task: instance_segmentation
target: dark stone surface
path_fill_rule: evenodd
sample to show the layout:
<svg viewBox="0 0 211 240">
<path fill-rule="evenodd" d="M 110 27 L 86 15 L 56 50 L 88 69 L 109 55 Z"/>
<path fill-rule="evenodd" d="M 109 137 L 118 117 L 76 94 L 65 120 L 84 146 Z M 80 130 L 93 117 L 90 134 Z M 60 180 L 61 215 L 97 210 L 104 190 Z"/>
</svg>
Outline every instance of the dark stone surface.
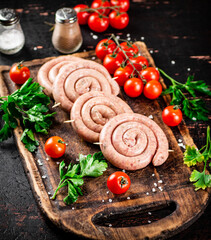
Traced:
<svg viewBox="0 0 211 240">
<path fill-rule="evenodd" d="M 142 36 L 149 49 L 153 51 L 152 55 L 157 65 L 179 81 L 184 82 L 188 74 L 187 68 L 190 68 L 196 79 L 204 79 L 208 84 L 211 77 L 210 65 L 211 61 L 211 28 L 209 0 L 194 1 L 194 0 L 173 1 L 133 0 L 129 11 L 130 21 L 128 27 L 121 32 L 110 28 L 103 34 L 95 33 L 99 37 L 96 41 L 91 37 L 91 32 L 87 26 L 81 26 L 84 41 L 80 51 L 93 49 L 99 40 L 108 36 L 110 32 L 118 33 L 122 33 L 122 38 L 126 38 L 126 34 L 130 32 L 131 40 L 141 40 Z M 23 168 L 19 154 L 13 138 L 12 138 L 0 144 L 0 239 L 25 239 L 29 240 L 39 239 L 54 240 L 61 239 L 78 238 L 70 234 L 64 232 L 56 227 L 43 215 L 34 199 L 30 186 Z M 29 60 L 51 56 L 56 56 L 60 54 L 53 47 L 51 43 L 51 37 L 52 33 L 48 31 L 50 27 L 43 21 L 54 22 L 54 14 L 57 9 L 64 6 L 68 6 L 72 7 L 78 3 L 84 3 L 85 1 L 27 1 L 0 0 L 0 8 L 9 7 L 19 9 L 21 20 L 21 24 L 26 37 L 26 42 L 24 47 L 21 52 L 15 55 L 11 56 L 0 54 L 0 65 L 11 65 L 15 62 L 22 60 Z M 201 217 L 187 229 L 170 239 L 211 239 L 210 222 L 211 216 L 210 211 L 211 209 L 210 204 Z M 205 134 L 208 123 L 194 122 L 186 119 L 187 125 L 189 127 L 190 133 L 198 147 L 202 146 L 205 142 Z M 36 50 L 33 49 L 38 46 L 44 47 Z M 171 64 L 171 60 L 175 60 L 175 64 Z M 208 99 L 206 103 L 211 103 Z"/>
</svg>

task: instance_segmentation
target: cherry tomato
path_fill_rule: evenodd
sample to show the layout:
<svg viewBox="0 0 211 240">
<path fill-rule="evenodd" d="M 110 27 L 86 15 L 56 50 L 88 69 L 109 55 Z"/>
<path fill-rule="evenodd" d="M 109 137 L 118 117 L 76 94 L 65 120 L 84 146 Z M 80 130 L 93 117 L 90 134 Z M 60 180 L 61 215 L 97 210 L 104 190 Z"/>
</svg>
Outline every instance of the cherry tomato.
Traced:
<svg viewBox="0 0 211 240">
<path fill-rule="evenodd" d="M 119 53 L 115 54 L 111 53 L 113 54 L 110 54 L 106 55 L 103 61 L 103 64 L 106 69 L 107 69 L 110 74 L 114 74 L 115 70 L 119 67 L 120 67 L 121 64 L 124 60 L 120 54 Z"/>
<path fill-rule="evenodd" d="M 131 184 L 131 182 L 130 178 L 126 173 L 119 171 L 117 171 L 110 175 L 107 180 L 107 185 L 110 191 L 115 194 L 121 194 L 126 192 L 129 188 Z"/>
<path fill-rule="evenodd" d="M 149 98 L 150 99 L 155 99 L 160 96 L 160 95 L 162 92 L 162 86 L 159 81 L 155 80 L 152 80 L 150 81 L 145 85 L 143 93 L 144 93 L 145 97 Z"/>
<path fill-rule="evenodd" d="M 116 47 L 116 45 L 113 40 L 104 39 L 100 41 L 97 45 L 95 49 L 96 54 L 99 59 L 103 60 L 106 55 L 114 52 L 114 51 Z"/>
<path fill-rule="evenodd" d="M 162 113 L 162 118 L 164 123 L 169 126 L 175 126 L 179 125 L 182 120 L 182 113 L 180 109 L 175 106 L 169 106 L 165 108 Z"/>
<path fill-rule="evenodd" d="M 143 81 L 138 78 L 131 78 L 127 80 L 124 85 L 124 90 L 127 95 L 131 97 L 136 97 L 140 96 L 143 90 L 144 86 Z"/>
<path fill-rule="evenodd" d="M 62 138 L 58 136 L 54 136 L 52 137 L 51 137 L 46 141 L 45 146 L 45 151 L 50 157 L 54 158 L 58 158 L 64 155 L 66 148 L 66 144 Z"/>
<path fill-rule="evenodd" d="M 131 44 L 127 42 L 122 42 L 120 45 L 122 49 L 123 49 L 128 57 L 132 57 L 133 55 L 138 53 L 139 49 L 138 48 L 135 44 Z M 125 60 L 125 58 L 126 58 L 124 54 L 120 48 L 119 47 L 119 52 Z"/>
<path fill-rule="evenodd" d="M 128 11 L 128 10 L 130 6 L 130 1 L 128 0 L 110 0 L 111 7 L 112 6 L 120 6 L 119 10 L 124 12 Z"/>
<path fill-rule="evenodd" d="M 102 15 L 100 15 L 97 13 L 92 13 L 88 20 L 88 25 L 90 28 L 92 30 L 96 32 L 103 32 L 108 28 L 109 24 L 109 19 L 106 17 Z"/>
<path fill-rule="evenodd" d="M 127 65 L 130 66 L 131 66 L 130 61 L 132 62 L 135 67 L 137 71 L 140 71 L 145 68 L 149 66 L 148 60 L 144 57 L 142 56 L 136 56 L 128 58 L 131 60 L 129 61 L 127 61 Z"/>
<path fill-rule="evenodd" d="M 17 84 L 22 84 L 26 82 L 29 78 L 30 76 L 30 72 L 29 68 L 23 65 L 21 61 L 20 63 L 16 64 L 13 65 L 10 70 L 9 73 L 11 80 Z"/>
<path fill-rule="evenodd" d="M 79 11 L 87 8 L 89 8 L 88 5 L 83 4 L 79 4 L 75 6 L 74 9 L 77 13 L 78 22 L 80 25 L 84 25 L 88 23 L 88 19 L 90 15 L 90 13 L 85 11 Z"/>
<path fill-rule="evenodd" d="M 114 80 L 120 85 L 118 86 L 123 86 L 124 84 L 130 77 L 133 72 L 133 69 L 129 66 L 121 67 L 120 65 L 119 69 L 118 67 L 114 73 L 114 77 L 118 77 Z"/>
<path fill-rule="evenodd" d="M 122 29 L 126 27 L 128 25 L 129 21 L 129 17 L 127 13 L 125 12 L 112 11 L 109 15 L 109 18 L 110 24 L 113 28 L 118 29 Z"/>
<path fill-rule="evenodd" d="M 159 80 L 159 76 L 160 78 L 159 72 L 156 68 L 152 67 L 147 67 L 149 68 L 143 69 L 140 73 L 140 74 L 142 77 L 142 79 L 146 80 L 148 82 L 152 80 L 160 81 Z"/>
<path fill-rule="evenodd" d="M 110 4 L 108 0 L 94 0 L 91 5 L 91 9 L 92 8 L 107 7 L 110 7 Z M 110 10 L 109 8 L 107 9 L 99 9 L 98 12 L 105 15 L 108 15 L 110 11 Z"/>
</svg>

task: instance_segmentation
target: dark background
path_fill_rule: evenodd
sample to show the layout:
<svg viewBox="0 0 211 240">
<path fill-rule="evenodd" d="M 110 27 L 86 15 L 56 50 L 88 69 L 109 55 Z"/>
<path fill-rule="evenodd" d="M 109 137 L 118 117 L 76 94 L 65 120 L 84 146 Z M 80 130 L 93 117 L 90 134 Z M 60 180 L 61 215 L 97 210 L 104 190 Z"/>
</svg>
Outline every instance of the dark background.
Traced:
<svg viewBox="0 0 211 240">
<path fill-rule="evenodd" d="M 98 39 L 94 40 L 90 34 L 92 31 L 86 26 L 81 27 L 84 41 L 82 46 L 79 51 L 94 49 L 99 40 L 106 37 L 111 33 L 123 33 L 122 38 L 125 38 L 129 32 L 131 36 L 131 40 L 140 40 L 144 36 L 144 41 L 148 47 L 155 61 L 156 65 L 165 70 L 169 75 L 182 82 L 186 80 L 188 74 L 195 74 L 195 79 L 199 80 L 202 79 L 209 83 L 211 76 L 210 66 L 211 62 L 211 28 L 209 0 L 194 1 L 194 0 L 173 1 L 133 0 L 129 11 L 130 23 L 126 29 L 119 31 L 110 28 L 104 33 L 96 33 Z M 53 240 L 70 238 L 74 236 L 64 232 L 55 226 L 43 215 L 34 199 L 31 189 L 23 168 L 20 157 L 13 138 L 0 144 L 0 239 L 25 239 L 29 240 L 34 239 L 49 239 Z M 45 20 L 54 24 L 54 15 L 56 10 L 62 7 L 72 7 L 77 4 L 82 3 L 90 3 L 91 1 L 26 1 L 21 0 L 15 1 L 7 0 L 0 1 L 0 8 L 8 7 L 18 9 L 21 19 L 21 23 L 26 39 L 25 45 L 21 52 L 15 55 L 11 56 L 0 54 L 0 65 L 10 65 L 21 60 L 29 60 L 60 55 L 53 47 L 51 43 L 51 38 L 52 32 L 49 32 L 49 26 L 44 23 Z M 210 204 L 201 217 L 187 229 L 170 239 L 211 239 L 211 234 L 210 227 L 211 223 Z M 205 134 L 208 123 L 199 122 L 195 122 L 185 119 L 191 135 L 199 148 L 206 143 Z M 38 46 L 43 48 L 33 49 Z M 170 63 L 174 60 L 175 64 Z M 210 101 L 206 98 L 207 103 Z"/>
</svg>

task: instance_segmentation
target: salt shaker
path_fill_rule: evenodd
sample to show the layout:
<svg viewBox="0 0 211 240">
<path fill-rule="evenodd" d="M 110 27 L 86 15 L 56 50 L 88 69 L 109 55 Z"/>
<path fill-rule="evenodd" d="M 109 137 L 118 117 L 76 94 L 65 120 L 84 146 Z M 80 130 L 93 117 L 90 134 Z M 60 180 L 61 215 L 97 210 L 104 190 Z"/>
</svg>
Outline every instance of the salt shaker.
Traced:
<svg viewBox="0 0 211 240">
<path fill-rule="evenodd" d="M 7 8 L 3 8 L 5 9 L 0 9 L 0 52 L 1 52 L 8 55 L 14 54 L 21 50 L 23 47 L 25 42 L 25 38 L 20 24 L 19 17 L 13 9 Z"/>
<path fill-rule="evenodd" d="M 55 15 L 55 26 L 52 37 L 52 42 L 54 47 L 60 52 L 66 54 L 74 52 L 78 50 L 82 44 L 83 39 L 82 38 L 81 32 L 77 19 L 77 14 L 74 9 L 70 8 L 62 8 L 58 10 L 57 11 Z"/>
</svg>

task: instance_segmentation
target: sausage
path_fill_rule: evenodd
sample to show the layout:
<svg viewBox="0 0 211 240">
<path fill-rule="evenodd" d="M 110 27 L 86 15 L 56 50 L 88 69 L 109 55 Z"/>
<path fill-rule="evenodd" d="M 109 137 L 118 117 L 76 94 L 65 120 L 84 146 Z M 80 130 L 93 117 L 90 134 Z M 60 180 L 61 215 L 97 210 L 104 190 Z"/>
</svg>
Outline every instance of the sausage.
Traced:
<svg viewBox="0 0 211 240">
<path fill-rule="evenodd" d="M 75 120 L 71 124 L 80 137 L 89 142 L 99 142 L 99 135 L 103 127 L 107 122 L 110 119 L 119 114 L 124 113 L 131 113 L 133 112 L 127 103 L 118 97 L 111 95 L 106 95 L 105 93 L 97 91 L 92 91 L 94 92 L 89 92 L 82 95 L 75 101 L 71 110 L 71 117 L 70 115 L 71 120 Z"/>
<path fill-rule="evenodd" d="M 102 152 L 106 159 L 110 162 L 115 166 L 122 169 L 130 170 L 134 170 L 141 169 L 147 166 L 151 161 L 154 166 L 158 166 L 162 164 L 167 160 L 168 156 L 168 141 L 165 134 L 159 126 L 152 120 L 147 117 L 140 114 L 134 113 L 124 113 L 114 117 L 107 122 L 101 131 L 99 139 L 100 143 L 100 147 Z"/>
<path fill-rule="evenodd" d="M 82 94 L 86 92 L 99 90 L 107 93 L 105 94 L 113 94 L 111 93 L 119 94 L 119 85 L 116 89 L 116 81 L 112 80 L 110 75 L 104 67 L 99 64 L 92 61 L 86 60 L 81 61 L 75 62 L 71 64 L 65 64 L 59 69 L 59 73 L 53 83 L 53 96 L 56 102 L 60 103 L 62 108 L 66 110 L 66 111 L 70 111 L 74 101 Z"/>
<path fill-rule="evenodd" d="M 45 88 L 44 91 L 48 96 L 52 96 L 52 84 L 50 80 L 49 79 L 49 72 L 53 67 L 54 66 L 59 63 L 63 61 L 76 61 L 80 60 L 80 58 L 73 56 L 68 55 L 66 56 L 61 56 L 51 60 L 42 65 L 38 72 L 37 79 L 38 83 Z"/>
</svg>

